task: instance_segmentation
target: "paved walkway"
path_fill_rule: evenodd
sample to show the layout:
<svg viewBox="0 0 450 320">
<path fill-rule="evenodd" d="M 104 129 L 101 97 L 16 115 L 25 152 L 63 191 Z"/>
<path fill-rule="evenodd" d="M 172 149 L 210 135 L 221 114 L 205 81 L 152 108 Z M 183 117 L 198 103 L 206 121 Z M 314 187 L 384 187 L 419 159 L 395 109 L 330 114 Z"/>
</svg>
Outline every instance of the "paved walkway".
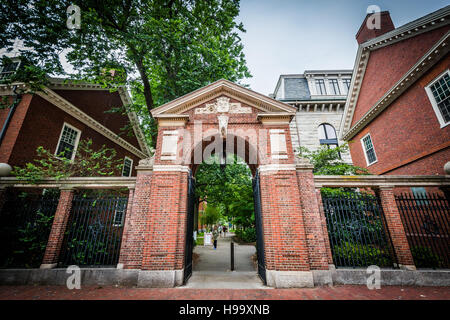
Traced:
<svg viewBox="0 0 450 320">
<path fill-rule="evenodd" d="M 193 266 L 193 274 L 186 285 L 179 288 L 183 289 L 266 289 L 267 287 L 263 285 L 257 274 L 252 258 L 256 251 L 255 245 L 240 245 L 235 243 L 235 271 L 231 271 L 230 254 L 230 247 L 233 234 L 227 233 L 227 237 L 219 237 L 216 251 L 212 246 L 195 246 L 194 253 L 198 254 L 199 258 Z"/>
<path fill-rule="evenodd" d="M 0 300 L 97 300 L 101 299 L 114 300 L 375 300 L 450 300 L 450 287 L 409 287 L 387 286 L 377 290 L 369 290 L 364 286 L 348 286 L 321 287 L 298 289 L 259 289 L 254 290 L 248 289 L 239 290 L 227 289 L 183 289 L 173 288 L 169 289 L 143 288 L 99 287 L 83 287 L 79 290 L 70 290 L 63 286 L 0 286 Z"/>
</svg>

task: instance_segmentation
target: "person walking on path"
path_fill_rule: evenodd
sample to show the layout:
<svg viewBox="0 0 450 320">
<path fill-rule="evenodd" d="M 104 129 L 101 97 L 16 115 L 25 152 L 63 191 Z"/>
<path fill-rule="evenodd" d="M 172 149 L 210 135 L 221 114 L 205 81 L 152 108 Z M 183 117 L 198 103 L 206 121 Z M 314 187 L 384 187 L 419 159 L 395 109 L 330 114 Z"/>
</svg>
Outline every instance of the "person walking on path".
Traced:
<svg viewBox="0 0 450 320">
<path fill-rule="evenodd" d="M 213 234 L 213 240 L 214 250 L 216 250 L 217 246 L 217 240 L 219 236 L 219 232 L 216 225 L 215 227 L 214 225 Z"/>
</svg>

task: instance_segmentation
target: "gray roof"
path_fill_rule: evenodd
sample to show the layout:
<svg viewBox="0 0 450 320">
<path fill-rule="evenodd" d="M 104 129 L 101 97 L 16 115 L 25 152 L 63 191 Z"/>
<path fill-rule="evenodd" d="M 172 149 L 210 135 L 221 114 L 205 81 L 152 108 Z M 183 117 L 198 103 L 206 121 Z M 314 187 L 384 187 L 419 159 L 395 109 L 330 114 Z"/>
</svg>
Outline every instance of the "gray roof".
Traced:
<svg viewBox="0 0 450 320">
<path fill-rule="evenodd" d="M 301 100 L 307 100 L 311 97 L 306 78 L 305 77 L 299 78 L 301 77 L 297 78 L 285 78 L 284 87 L 284 100 L 296 99 Z"/>
</svg>

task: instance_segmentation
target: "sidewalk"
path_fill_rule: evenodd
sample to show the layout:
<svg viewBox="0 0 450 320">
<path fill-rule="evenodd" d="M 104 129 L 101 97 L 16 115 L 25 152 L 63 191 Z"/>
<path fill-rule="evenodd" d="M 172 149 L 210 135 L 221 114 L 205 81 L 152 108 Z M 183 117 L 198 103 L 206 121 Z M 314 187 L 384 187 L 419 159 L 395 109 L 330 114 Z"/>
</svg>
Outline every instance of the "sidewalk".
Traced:
<svg viewBox="0 0 450 320">
<path fill-rule="evenodd" d="M 185 286 L 179 287 L 183 289 L 267 289 L 259 278 L 251 257 L 255 254 L 256 250 L 255 246 L 251 245 L 240 245 L 235 242 L 234 249 L 235 262 L 234 271 L 231 271 L 230 250 L 231 241 L 233 234 L 227 233 L 227 237 L 219 237 L 216 251 L 212 246 L 196 246 L 193 253 L 198 254 L 199 258 L 193 266 L 193 273 Z"/>
<path fill-rule="evenodd" d="M 389 286 L 383 287 L 379 290 L 369 290 L 364 286 L 349 286 L 322 287 L 298 289 L 245 289 L 241 290 L 225 289 L 182 289 L 178 288 L 162 289 L 107 287 L 83 287 L 79 290 L 70 290 L 63 286 L 0 286 L 0 300 L 128 300 L 376 300 L 450 300 L 450 287 L 407 287 Z"/>
</svg>

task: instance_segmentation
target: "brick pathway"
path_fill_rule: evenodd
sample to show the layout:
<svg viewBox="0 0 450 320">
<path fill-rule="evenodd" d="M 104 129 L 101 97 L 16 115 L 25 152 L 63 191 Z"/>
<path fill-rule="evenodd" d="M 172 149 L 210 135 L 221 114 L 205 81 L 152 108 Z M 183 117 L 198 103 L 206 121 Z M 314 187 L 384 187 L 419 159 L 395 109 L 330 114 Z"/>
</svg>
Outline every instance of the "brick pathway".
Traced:
<svg viewBox="0 0 450 320">
<path fill-rule="evenodd" d="M 187 289 L 175 288 L 167 289 L 145 288 L 103 287 L 84 287 L 80 290 L 69 290 L 63 286 L 0 286 L 0 300 L 13 300 L 17 299 L 36 300 L 58 300 L 62 299 L 89 300 L 105 299 L 110 300 L 185 300 L 215 300 L 219 297 L 224 300 L 341 300 L 450 300 L 450 287 L 409 287 L 389 286 L 383 287 L 379 290 L 369 290 L 364 286 L 348 286 L 321 287 L 300 289 L 244 289 L 240 290 L 230 289 Z"/>
</svg>

